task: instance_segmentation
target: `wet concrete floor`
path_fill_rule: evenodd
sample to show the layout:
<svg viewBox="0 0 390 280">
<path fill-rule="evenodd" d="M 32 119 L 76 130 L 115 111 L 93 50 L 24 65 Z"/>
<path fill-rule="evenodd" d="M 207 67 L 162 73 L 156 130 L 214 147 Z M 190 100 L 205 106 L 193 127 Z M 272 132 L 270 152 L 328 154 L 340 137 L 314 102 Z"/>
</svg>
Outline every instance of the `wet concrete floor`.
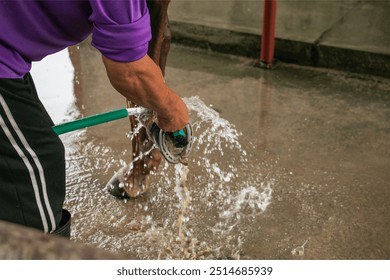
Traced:
<svg viewBox="0 0 390 280">
<path fill-rule="evenodd" d="M 143 259 L 200 259 L 204 258 L 261 259 L 390 259 L 390 188 L 390 79 L 282 64 L 270 71 L 253 67 L 253 60 L 173 46 L 169 56 L 166 78 L 168 84 L 194 106 L 191 116 L 197 138 L 191 156 L 188 177 L 189 205 L 185 210 L 182 227 L 186 240 L 180 240 L 177 223 L 186 193 L 176 182 L 181 173 L 180 166 L 163 165 L 159 173 L 152 177 L 153 186 L 149 193 L 138 199 L 123 201 L 110 196 L 104 189 L 106 183 L 121 166 L 130 162 L 129 123 L 126 119 L 63 135 L 67 156 L 67 193 L 66 206 L 73 215 L 72 240 Z M 126 101 L 109 85 L 99 54 L 85 42 L 77 49 L 72 49 L 71 59 L 75 72 L 74 92 L 75 98 L 64 117 L 77 118 L 124 107 Z M 46 84 L 43 76 L 35 83 Z"/>
</svg>

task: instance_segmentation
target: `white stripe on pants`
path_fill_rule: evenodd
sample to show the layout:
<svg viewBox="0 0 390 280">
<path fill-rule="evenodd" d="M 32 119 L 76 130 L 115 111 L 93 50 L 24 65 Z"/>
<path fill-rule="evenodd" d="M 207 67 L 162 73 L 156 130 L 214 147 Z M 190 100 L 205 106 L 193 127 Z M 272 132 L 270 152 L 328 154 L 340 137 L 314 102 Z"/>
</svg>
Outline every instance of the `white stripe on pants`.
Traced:
<svg viewBox="0 0 390 280">
<path fill-rule="evenodd" d="M 0 114 L 0 126 L 3 130 L 9 140 L 19 156 L 22 160 L 28 170 L 33 188 L 34 189 L 35 199 L 38 207 L 44 230 L 46 233 L 53 232 L 56 228 L 56 224 L 52 209 L 48 197 L 46 187 L 46 183 L 43 169 L 39 159 L 28 143 L 21 130 L 20 130 L 9 109 L 8 106 L 0 92 L 0 103 L 3 108 L 5 113 L 8 120 L 11 124 L 11 128 L 8 127 Z M 22 144 L 24 149 L 29 153 L 33 160 L 33 162 L 30 162 L 17 142 L 11 132 L 10 129 L 14 131 Z M 41 184 L 40 188 L 33 168 L 33 163 L 37 168 L 39 173 L 39 177 Z M 45 207 L 49 217 L 51 228 L 49 228 L 49 223 L 47 218 L 45 214 L 44 207 Z M 42 203 L 40 196 L 40 190 L 42 193 L 44 203 Z"/>
</svg>

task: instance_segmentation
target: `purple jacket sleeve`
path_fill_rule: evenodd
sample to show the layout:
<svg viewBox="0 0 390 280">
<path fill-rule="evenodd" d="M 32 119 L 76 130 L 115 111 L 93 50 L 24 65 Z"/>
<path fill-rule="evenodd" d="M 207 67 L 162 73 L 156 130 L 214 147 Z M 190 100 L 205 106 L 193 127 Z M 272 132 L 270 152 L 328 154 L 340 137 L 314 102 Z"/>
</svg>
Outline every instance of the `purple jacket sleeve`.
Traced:
<svg viewBox="0 0 390 280">
<path fill-rule="evenodd" d="M 89 0 L 92 9 L 92 13 L 89 19 L 94 25 L 92 33 L 92 45 L 100 51 L 103 55 L 112 60 L 122 62 L 126 62 L 135 61 L 145 56 L 148 49 L 148 43 L 151 38 L 150 19 L 149 14 L 145 0 Z"/>
</svg>

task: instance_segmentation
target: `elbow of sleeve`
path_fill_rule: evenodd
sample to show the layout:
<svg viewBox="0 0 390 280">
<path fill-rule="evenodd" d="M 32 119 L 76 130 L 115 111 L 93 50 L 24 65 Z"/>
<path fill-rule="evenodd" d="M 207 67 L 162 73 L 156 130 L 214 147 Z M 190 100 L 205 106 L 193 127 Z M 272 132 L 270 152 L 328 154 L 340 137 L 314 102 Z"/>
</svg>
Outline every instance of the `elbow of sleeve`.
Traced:
<svg viewBox="0 0 390 280">
<path fill-rule="evenodd" d="M 148 13 L 147 13 L 138 20 L 134 22 L 126 24 L 101 24 L 95 23 L 92 35 L 92 45 L 108 58 L 120 62 L 128 62 L 135 61 L 146 55 L 148 48 L 148 44 L 151 39 L 150 18 Z"/>
</svg>

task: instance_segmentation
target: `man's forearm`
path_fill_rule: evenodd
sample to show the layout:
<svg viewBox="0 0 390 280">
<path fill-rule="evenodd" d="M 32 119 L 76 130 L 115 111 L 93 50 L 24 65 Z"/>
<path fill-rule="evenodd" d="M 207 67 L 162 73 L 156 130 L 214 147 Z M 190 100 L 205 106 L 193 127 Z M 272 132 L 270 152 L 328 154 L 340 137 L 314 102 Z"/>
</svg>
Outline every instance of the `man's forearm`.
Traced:
<svg viewBox="0 0 390 280">
<path fill-rule="evenodd" d="M 103 56 L 103 60 L 110 81 L 116 90 L 129 100 L 140 106 L 154 110 L 157 114 L 158 118 L 158 125 L 165 131 L 175 131 L 184 127 L 188 122 L 188 111 L 186 106 L 180 97 L 169 88 L 165 83 L 161 72 L 157 65 L 147 56 L 137 61 L 124 63 L 113 61 Z"/>
</svg>

